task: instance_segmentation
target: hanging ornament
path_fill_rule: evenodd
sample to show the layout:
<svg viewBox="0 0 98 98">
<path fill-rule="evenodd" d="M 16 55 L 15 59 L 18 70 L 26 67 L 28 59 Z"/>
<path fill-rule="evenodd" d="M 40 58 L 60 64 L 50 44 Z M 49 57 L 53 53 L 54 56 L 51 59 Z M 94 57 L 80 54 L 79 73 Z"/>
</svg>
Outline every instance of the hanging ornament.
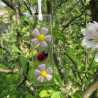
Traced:
<svg viewBox="0 0 98 98">
<path fill-rule="evenodd" d="M 38 86 L 49 85 L 53 85 L 54 83 L 54 76 L 53 71 L 54 73 L 53 69 L 54 71 L 53 60 L 53 41 L 52 30 L 52 26 L 51 15 L 47 14 L 46 15 L 42 15 L 41 10 L 41 0 L 38 0 L 38 6 L 39 14 L 34 16 L 35 17 L 31 18 L 30 19 L 31 23 L 30 21 L 31 35 L 32 35 L 31 42 L 32 44 L 31 45 L 32 51 L 36 50 L 37 52 L 36 54 L 32 53 L 33 73 L 32 80 L 30 80 L 34 82 L 34 85 Z M 43 61 L 44 63 L 44 64 L 42 63 Z"/>
</svg>

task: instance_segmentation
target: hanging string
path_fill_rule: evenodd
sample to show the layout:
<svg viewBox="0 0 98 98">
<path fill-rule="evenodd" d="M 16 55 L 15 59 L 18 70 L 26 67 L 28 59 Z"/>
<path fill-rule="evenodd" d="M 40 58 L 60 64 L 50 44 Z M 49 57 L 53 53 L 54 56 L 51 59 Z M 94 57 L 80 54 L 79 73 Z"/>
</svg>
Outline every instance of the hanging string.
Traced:
<svg viewBox="0 0 98 98">
<path fill-rule="evenodd" d="M 38 16 L 38 20 L 41 21 L 43 20 L 43 17 L 41 11 L 41 0 L 38 0 L 38 8 L 39 12 Z"/>
</svg>

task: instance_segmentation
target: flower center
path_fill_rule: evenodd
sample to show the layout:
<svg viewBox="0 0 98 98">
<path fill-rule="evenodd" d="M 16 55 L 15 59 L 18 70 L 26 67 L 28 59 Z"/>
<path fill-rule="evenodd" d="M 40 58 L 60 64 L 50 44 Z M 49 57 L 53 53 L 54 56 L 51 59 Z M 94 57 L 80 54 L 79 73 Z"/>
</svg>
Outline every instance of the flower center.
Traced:
<svg viewBox="0 0 98 98">
<path fill-rule="evenodd" d="M 98 38 L 96 38 L 95 41 L 98 42 Z"/>
<path fill-rule="evenodd" d="M 47 74 L 47 72 L 45 71 L 41 71 L 41 76 L 45 77 Z"/>
<path fill-rule="evenodd" d="M 40 41 L 44 41 L 45 40 L 45 36 L 43 34 L 39 34 L 38 37 L 39 42 Z"/>
</svg>

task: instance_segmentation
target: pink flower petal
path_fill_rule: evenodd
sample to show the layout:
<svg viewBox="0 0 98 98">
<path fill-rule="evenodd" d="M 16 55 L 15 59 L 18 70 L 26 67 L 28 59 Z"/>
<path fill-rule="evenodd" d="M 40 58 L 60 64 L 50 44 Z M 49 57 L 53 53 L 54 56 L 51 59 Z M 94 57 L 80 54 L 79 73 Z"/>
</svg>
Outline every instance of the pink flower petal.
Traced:
<svg viewBox="0 0 98 98">
<path fill-rule="evenodd" d="M 34 75 L 40 75 L 41 72 L 39 70 L 35 69 Z"/>
<path fill-rule="evenodd" d="M 40 42 L 41 47 L 47 47 L 47 43 L 44 41 L 42 42 Z"/>
<path fill-rule="evenodd" d="M 98 24 L 95 20 L 94 23 L 97 33 L 98 31 Z"/>
<path fill-rule="evenodd" d="M 44 71 L 46 66 L 44 65 L 46 64 L 43 64 L 39 65 L 40 70 L 43 71 Z"/>
<path fill-rule="evenodd" d="M 81 45 L 86 48 L 92 48 L 95 43 L 96 43 L 95 40 L 89 41 L 87 40 L 89 39 L 84 38 L 82 41 Z"/>
<path fill-rule="evenodd" d="M 95 55 L 94 61 L 95 60 L 97 63 L 98 61 L 98 51 Z"/>
<path fill-rule="evenodd" d="M 92 51 L 96 51 L 94 50 L 98 49 L 98 43 L 96 43 L 92 48 L 91 52 Z"/>
<path fill-rule="evenodd" d="M 44 78 L 45 77 L 39 76 L 37 79 L 38 81 L 43 82 Z"/>
<path fill-rule="evenodd" d="M 47 74 L 46 77 L 47 80 L 51 80 L 52 79 L 52 75 Z"/>
<path fill-rule="evenodd" d="M 35 38 L 30 41 L 36 46 L 39 42 L 37 38 Z"/>
<path fill-rule="evenodd" d="M 47 35 L 46 37 L 45 35 L 45 40 L 49 42 L 51 41 L 51 35 Z"/>
<path fill-rule="evenodd" d="M 32 33 L 32 35 L 37 37 L 39 34 L 39 32 L 37 28 L 35 28 Z"/>
<path fill-rule="evenodd" d="M 98 34 L 96 30 L 95 25 L 94 23 L 89 23 L 89 25 L 88 29 L 87 29 L 89 34 L 93 37 L 95 38 L 98 37 Z"/>
<path fill-rule="evenodd" d="M 54 72 L 53 71 L 51 67 L 47 67 L 49 68 L 45 71 L 49 74 Z"/>
<path fill-rule="evenodd" d="M 48 31 L 48 29 L 44 27 L 42 27 L 41 30 L 41 34 L 45 35 Z"/>
</svg>

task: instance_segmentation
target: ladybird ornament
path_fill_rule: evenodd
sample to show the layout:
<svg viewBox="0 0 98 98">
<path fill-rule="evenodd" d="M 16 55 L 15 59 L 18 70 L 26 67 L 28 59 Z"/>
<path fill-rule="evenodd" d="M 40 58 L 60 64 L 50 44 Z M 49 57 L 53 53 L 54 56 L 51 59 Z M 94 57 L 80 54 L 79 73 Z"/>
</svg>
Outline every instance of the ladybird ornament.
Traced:
<svg viewBox="0 0 98 98">
<path fill-rule="evenodd" d="M 44 61 L 48 56 L 48 52 L 44 51 L 40 52 L 37 56 L 37 60 L 40 62 Z"/>
</svg>

